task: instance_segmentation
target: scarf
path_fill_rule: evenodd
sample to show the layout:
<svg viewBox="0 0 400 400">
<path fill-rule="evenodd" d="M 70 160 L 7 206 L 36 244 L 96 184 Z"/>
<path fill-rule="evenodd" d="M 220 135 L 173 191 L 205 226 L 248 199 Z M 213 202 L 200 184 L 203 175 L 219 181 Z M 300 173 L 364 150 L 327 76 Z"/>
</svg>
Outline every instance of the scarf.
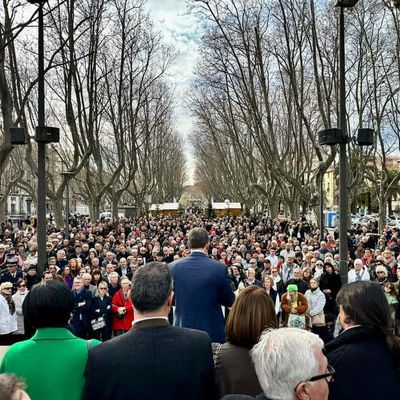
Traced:
<svg viewBox="0 0 400 400">
<path fill-rule="evenodd" d="M 7 295 L 3 293 L 2 294 L 3 296 L 6 300 L 8 304 L 10 314 L 13 315 L 15 312 L 15 304 L 12 298 L 12 295 Z"/>
</svg>

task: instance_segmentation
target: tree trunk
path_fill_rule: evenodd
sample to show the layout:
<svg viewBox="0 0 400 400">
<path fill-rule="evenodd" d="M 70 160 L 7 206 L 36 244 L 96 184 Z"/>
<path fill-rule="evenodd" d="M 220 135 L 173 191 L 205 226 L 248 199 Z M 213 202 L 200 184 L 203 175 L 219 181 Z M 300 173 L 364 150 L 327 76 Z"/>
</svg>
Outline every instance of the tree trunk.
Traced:
<svg viewBox="0 0 400 400">
<path fill-rule="evenodd" d="M 388 199 L 388 215 L 392 215 L 393 214 L 392 203 L 392 198 L 391 195 Z"/>
<path fill-rule="evenodd" d="M 276 202 L 272 201 L 268 202 L 268 213 L 270 217 L 274 219 L 278 216 L 279 210 L 278 204 Z"/>
<path fill-rule="evenodd" d="M 53 208 L 53 212 L 56 226 L 58 227 L 65 226 L 65 209 L 63 205 L 63 197 L 61 196 L 58 198 L 52 199 Z"/>
<path fill-rule="evenodd" d="M 298 204 L 300 204 L 296 201 L 297 202 L 290 202 L 289 205 L 290 219 L 293 220 L 298 220 L 299 218 L 299 209 Z"/>
<path fill-rule="evenodd" d="M 379 233 L 382 234 L 383 232 L 383 230 L 386 224 L 386 201 L 385 197 L 379 197 Z"/>
<path fill-rule="evenodd" d="M 112 215 L 114 218 L 118 217 L 118 205 L 120 197 L 120 196 L 113 195 L 111 198 L 111 209 Z"/>
<path fill-rule="evenodd" d="M 94 198 L 89 205 L 89 207 L 90 217 L 92 221 L 97 221 L 95 220 L 99 219 L 100 209 L 100 201 L 98 198 Z"/>
</svg>

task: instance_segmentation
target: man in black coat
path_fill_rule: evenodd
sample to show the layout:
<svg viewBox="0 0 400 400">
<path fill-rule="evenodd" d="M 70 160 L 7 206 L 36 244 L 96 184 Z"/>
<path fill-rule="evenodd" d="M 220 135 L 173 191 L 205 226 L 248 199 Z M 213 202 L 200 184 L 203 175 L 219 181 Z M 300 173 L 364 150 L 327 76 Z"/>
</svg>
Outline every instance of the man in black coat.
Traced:
<svg viewBox="0 0 400 400">
<path fill-rule="evenodd" d="M 78 276 L 74 278 L 74 288 L 72 291 L 74 302 L 74 307 L 72 313 L 71 325 L 72 325 L 75 334 L 80 338 L 87 339 L 91 333 L 91 325 L 90 325 L 92 309 L 92 295 L 89 291 L 84 288 L 84 282 L 82 277 Z"/>
<path fill-rule="evenodd" d="M 183 399 L 197 400 L 213 398 L 214 372 L 210 337 L 204 332 L 172 326 L 168 323 L 168 314 L 170 310 L 173 296 L 172 285 L 172 274 L 165 263 L 153 262 L 138 269 L 133 279 L 131 296 L 135 311 L 135 319 L 132 329 L 126 333 L 91 349 L 89 353 L 85 374 L 86 378 L 84 393 L 84 399 L 91 400 L 114 399 L 125 400 L 170 400 Z"/>
</svg>

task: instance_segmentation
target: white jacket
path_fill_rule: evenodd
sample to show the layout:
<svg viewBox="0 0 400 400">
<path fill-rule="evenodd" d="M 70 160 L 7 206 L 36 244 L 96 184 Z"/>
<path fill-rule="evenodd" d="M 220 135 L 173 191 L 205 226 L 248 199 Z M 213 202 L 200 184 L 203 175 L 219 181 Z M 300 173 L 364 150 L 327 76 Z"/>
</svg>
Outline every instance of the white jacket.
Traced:
<svg viewBox="0 0 400 400">
<path fill-rule="evenodd" d="M 11 333 L 17 330 L 17 316 L 16 311 L 12 316 L 10 313 L 8 304 L 6 300 L 3 295 L 0 294 L 0 335 L 3 335 Z"/>
<path fill-rule="evenodd" d="M 318 287 L 315 291 L 307 290 L 305 294 L 306 299 L 307 297 L 308 305 L 308 314 L 312 317 L 321 313 L 324 309 L 326 301 L 325 295 Z"/>
<path fill-rule="evenodd" d="M 366 267 L 365 266 L 361 269 L 360 274 L 360 280 L 363 281 L 369 281 L 370 279 L 370 275 Z M 351 283 L 356 281 L 357 279 L 356 280 L 357 275 L 354 268 L 348 271 L 348 283 Z"/>
<path fill-rule="evenodd" d="M 18 327 L 17 331 L 13 332 L 15 334 L 23 334 L 25 333 L 24 328 L 24 319 L 22 310 L 22 306 L 25 299 L 28 293 L 27 289 L 24 294 L 22 294 L 18 291 L 12 296 L 15 304 L 17 317 L 17 327 Z"/>
</svg>

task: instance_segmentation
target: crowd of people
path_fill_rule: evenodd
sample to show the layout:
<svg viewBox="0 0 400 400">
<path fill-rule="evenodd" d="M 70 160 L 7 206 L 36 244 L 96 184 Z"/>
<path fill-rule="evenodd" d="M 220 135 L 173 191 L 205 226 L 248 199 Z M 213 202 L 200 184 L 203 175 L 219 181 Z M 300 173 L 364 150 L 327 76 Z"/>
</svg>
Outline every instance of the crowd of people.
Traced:
<svg viewBox="0 0 400 400">
<path fill-rule="evenodd" d="M 43 275 L 38 277 L 36 235 L 33 227 L 28 226 L 23 230 L 5 226 L 0 237 L 0 339 L 3 344 L 19 342 L 11 347 L 2 362 L 1 371 L 19 375 L 27 381 L 27 392 L 34 399 L 44 398 L 35 390 L 26 369 L 18 367 L 17 356 L 35 352 L 29 347 L 31 341 L 61 337 L 66 341 L 76 339 L 77 352 L 89 355 L 87 363 L 79 358 L 77 392 L 83 391 L 85 398 L 126 398 L 151 399 L 156 397 L 205 399 L 224 398 L 247 398 L 235 395 L 272 399 L 328 399 L 328 383 L 335 377 L 330 387 L 329 399 L 352 399 L 365 392 L 362 398 L 372 399 L 376 391 L 358 387 L 360 377 L 373 375 L 380 388 L 391 380 L 399 383 L 399 322 L 400 240 L 397 229 L 387 227 L 380 236 L 374 224 L 353 227 L 349 232 L 348 285 L 342 286 L 339 272 L 338 231 L 321 232 L 308 221 L 273 220 L 266 217 L 223 217 L 215 219 L 192 215 L 184 217 L 143 218 L 91 222 L 87 219 L 77 220 L 69 236 L 49 225 L 47 244 L 47 264 Z M 63 318 L 54 322 L 46 310 L 47 321 L 39 320 L 37 309 L 47 309 L 49 301 L 63 307 Z M 369 357 L 380 360 L 385 372 L 367 366 Z M 191 367 L 201 375 L 198 382 L 186 376 Z M 118 369 L 127 379 L 114 381 L 110 374 Z M 285 368 L 289 378 L 285 389 L 277 379 L 285 380 Z M 283 366 L 277 364 L 284 351 L 295 353 L 282 358 Z M 185 378 L 191 380 L 193 392 L 183 383 Z M 33 302 L 39 294 L 46 305 Z M 300 352 L 302 340 L 309 359 Z M 353 376 L 350 369 L 366 371 Z M 350 375 L 355 384 L 349 386 L 346 381 Z M 61 291 L 68 304 L 59 301 Z M 384 394 L 393 393 L 385 385 Z M 200 331 L 205 332 L 205 336 L 193 334 Z M 180 388 L 172 391 L 173 382 Z M 344 345 L 351 349 L 343 354 Z"/>
</svg>

